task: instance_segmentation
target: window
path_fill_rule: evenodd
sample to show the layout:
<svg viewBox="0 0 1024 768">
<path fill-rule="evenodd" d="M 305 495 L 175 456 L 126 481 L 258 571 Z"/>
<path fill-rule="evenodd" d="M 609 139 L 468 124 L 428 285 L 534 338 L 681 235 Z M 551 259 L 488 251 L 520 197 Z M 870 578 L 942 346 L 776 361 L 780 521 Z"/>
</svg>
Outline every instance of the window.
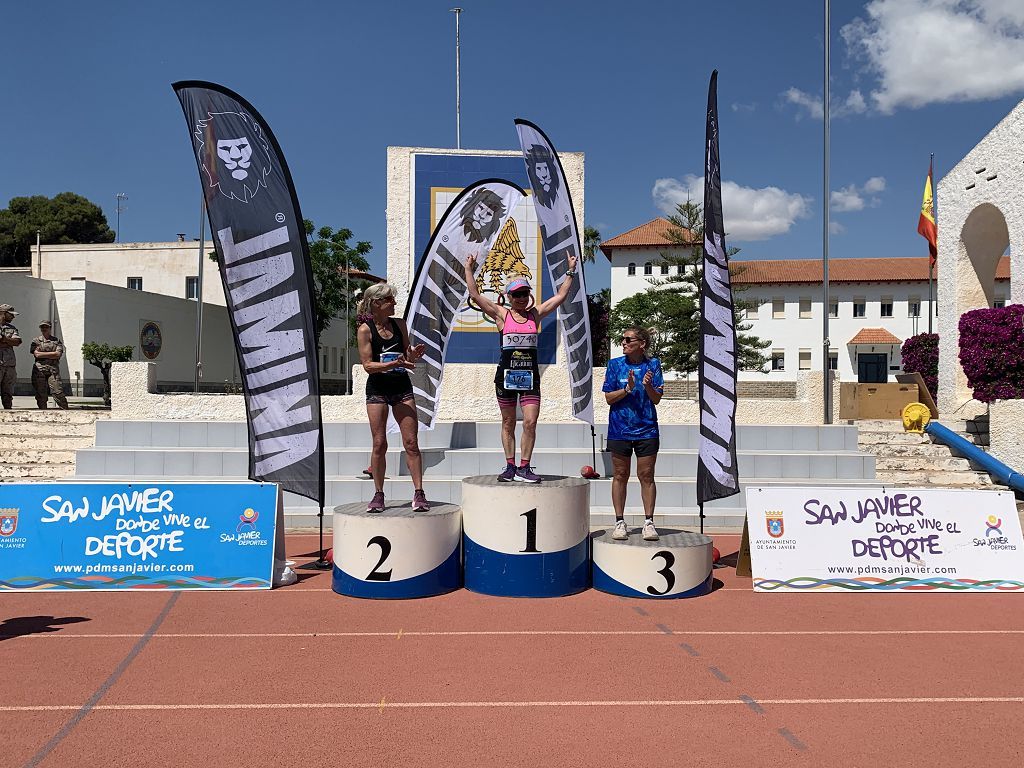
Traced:
<svg viewBox="0 0 1024 768">
<path fill-rule="evenodd" d="M 880 317 L 885 318 L 889 318 L 893 317 L 893 296 L 882 296 L 880 303 Z"/>
<path fill-rule="evenodd" d="M 1001 298 L 996 298 L 993 302 L 993 308 L 1001 308 L 1005 307 L 1006 303 L 1006 299 L 999 297 Z"/>
<path fill-rule="evenodd" d="M 831 297 L 829 299 L 829 318 L 839 318 L 839 303 L 837 298 Z"/>
<path fill-rule="evenodd" d="M 801 297 L 799 300 L 799 317 L 802 319 L 810 319 L 812 315 L 811 299 L 807 297 Z"/>
<path fill-rule="evenodd" d="M 855 297 L 853 300 L 853 318 L 862 318 L 866 317 L 866 301 L 864 297 Z"/>
<path fill-rule="evenodd" d="M 87 279 L 84 277 L 71 277 L 72 282 L 73 281 L 84 281 Z"/>
<path fill-rule="evenodd" d="M 325 374 L 329 373 L 328 364 L 329 366 L 329 355 L 327 349 L 321 348 L 322 356 L 322 373 Z"/>
<path fill-rule="evenodd" d="M 811 349 L 799 349 L 799 370 L 811 370 Z"/>
<path fill-rule="evenodd" d="M 778 349 L 773 349 L 771 355 L 771 370 L 776 371 L 781 371 L 785 370 L 785 359 L 784 350 Z"/>
<path fill-rule="evenodd" d="M 663 262 L 660 266 L 660 271 L 662 275 L 668 275 L 670 266 L 669 264 Z"/>
<path fill-rule="evenodd" d="M 685 266 L 684 264 L 678 264 L 677 267 L 677 273 L 678 275 L 682 275 L 684 274 Z"/>
<path fill-rule="evenodd" d="M 199 295 L 199 278 L 196 276 L 186 276 L 185 295 L 186 299 L 193 300 L 197 300 Z"/>
<path fill-rule="evenodd" d="M 630 262 L 627 266 L 627 276 L 634 276 L 636 273 L 636 263 Z"/>
<path fill-rule="evenodd" d="M 745 307 L 745 319 L 758 319 L 759 303 L 755 300 Z"/>
<path fill-rule="evenodd" d="M 127 288 L 134 290 L 143 290 L 143 277 L 127 277 Z"/>
<path fill-rule="evenodd" d="M 908 317 L 913 318 L 919 318 L 921 314 L 921 300 L 919 296 L 910 296 L 908 299 Z"/>
<path fill-rule="evenodd" d="M 773 319 L 785 319 L 785 303 L 783 299 L 779 298 L 772 299 L 772 315 Z"/>
<path fill-rule="evenodd" d="M 829 370 L 838 370 L 838 350 L 834 349 L 829 349 Z"/>
<path fill-rule="evenodd" d="M 653 266 L 651 262 L 646 262 L 644 265 L 644 275 L 649 276 L 653 274 Z"/>
</svg>

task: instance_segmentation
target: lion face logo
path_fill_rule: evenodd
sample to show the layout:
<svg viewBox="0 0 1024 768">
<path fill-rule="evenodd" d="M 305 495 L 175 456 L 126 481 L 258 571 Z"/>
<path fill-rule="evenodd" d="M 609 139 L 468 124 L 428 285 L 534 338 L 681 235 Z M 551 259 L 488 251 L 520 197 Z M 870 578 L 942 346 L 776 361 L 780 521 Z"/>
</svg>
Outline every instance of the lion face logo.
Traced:
<svg viewBox="0 0 1024 768">
<path fill-rule="evenodd" d="M 209 195 L 215 190 L 229 199 L 247 203 L 263 188 L 267 188 L 267 181 L 273 169 L 269 145 L 259 125 L 248 114 L 241 112 L 210 112 L 206 119 L 197 122 L 194 133 L 197 154 L 208 183 L 207 191 Z"/>
<path fill-rule="evenodd" d="M 460 210 L 460 214 L 463 230 L 468 240 L 475 243 L 484 243 L 491 239 L 498 229 L 502 218 L 506 212 L 505 205 L 497 194 L 483 187 L 472 194 Z"/>
<path fill-rule="evenodd" d="M 554 158 L 547 146 L 534 144 L 526 153 L 526 160 L 527 170 L 535 196 L 536 202 L 550 209 L 558 195 L 560 183 L 558 175 L 554 171 Z"/>
</svg>

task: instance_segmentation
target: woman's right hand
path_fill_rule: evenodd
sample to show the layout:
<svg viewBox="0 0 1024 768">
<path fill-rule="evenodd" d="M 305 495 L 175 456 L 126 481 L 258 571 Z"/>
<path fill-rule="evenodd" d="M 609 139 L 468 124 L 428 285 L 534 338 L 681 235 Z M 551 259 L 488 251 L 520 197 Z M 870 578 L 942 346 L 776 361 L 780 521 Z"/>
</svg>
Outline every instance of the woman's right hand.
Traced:
<svg viewBox="0 0 1024 768">
<path fill-rule="evenodd" d="M 465 266 L 467 274 L 475 274 L 477 262 L 477 258 L 476 254 L 469 254 L 466 261 Z"/>
<path fill-rule="evenodd" d="M 635 387 L 635 377 L 634 370 L 630 367 L 628 374 L 626 389 L 626 393 L 631 393 Z"/>
<path fill-rule="evenodd" d="M 386 364 L 389 366 L 388 370 L 393 370 L 400 367 L 409 370 L 415 369 L 416 364 L 408 360 L 405 355 L 401 355 L 397 358 Z"/>
</svg>

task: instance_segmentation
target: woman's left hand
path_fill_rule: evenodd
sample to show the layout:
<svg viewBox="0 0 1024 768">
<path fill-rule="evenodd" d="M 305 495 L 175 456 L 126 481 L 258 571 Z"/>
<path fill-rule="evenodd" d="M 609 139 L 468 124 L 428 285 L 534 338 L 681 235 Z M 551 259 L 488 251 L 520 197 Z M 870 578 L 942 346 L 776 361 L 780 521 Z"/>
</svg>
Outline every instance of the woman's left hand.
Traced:
<svg viewBox="0 0 1024 768">
<path fill-rule="evenodd" d="M 644 376 L 642 381 L 645 387 L 651 386 L 653 379 L 653 371 L 647 371 Z"/>
<path fill-rule="evenodd" d="M 425 344 L 421 344 L 414 346 L 410 345 L 407 351 L 406 358 L 409 362 L 414 362 L 422 358 L 425 351 Z"/>
<path fill-rule="evenodd" d="M 572 271 L 576 269 L 577 262 L 578 260 L 575 254 L 570 253 L 567 258 L 568 268 L 569 271 Z"/>
</svg>

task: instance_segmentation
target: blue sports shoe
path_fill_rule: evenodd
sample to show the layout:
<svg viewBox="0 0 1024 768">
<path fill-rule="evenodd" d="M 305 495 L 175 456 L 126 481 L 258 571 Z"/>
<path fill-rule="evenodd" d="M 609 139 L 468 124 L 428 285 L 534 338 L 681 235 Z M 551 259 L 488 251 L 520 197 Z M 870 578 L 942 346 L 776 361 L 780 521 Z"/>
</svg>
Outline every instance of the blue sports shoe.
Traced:
<svg viewBox="0 0 1024 768">
<path fill-rule="evenodd" d="M 507 464 L 505 470 L 496 477 L 499 482 L 510 482 L 514 480 L 516 476 L 516 468 L 514 464 Z"/>
<path fill-rule="evenodd" d="M 523 466 L 516 469 L 514 480 L 529 483 L 539 483 L 542 479 L 540 475 L 534 474 L 532 466 Z"/>
</svg>

